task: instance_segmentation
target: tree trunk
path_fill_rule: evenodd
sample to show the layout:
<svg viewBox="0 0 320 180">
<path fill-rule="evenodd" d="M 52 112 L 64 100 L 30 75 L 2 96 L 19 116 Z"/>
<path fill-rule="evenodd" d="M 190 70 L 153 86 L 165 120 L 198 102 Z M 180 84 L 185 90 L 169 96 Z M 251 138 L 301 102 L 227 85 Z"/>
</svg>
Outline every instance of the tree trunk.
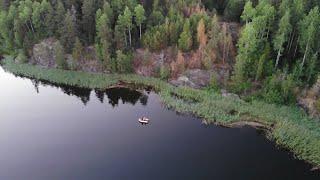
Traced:
<svg viewBox="0 0 320 180">
<path fill-rule="evenodd" d="M 125 44 L 126 48 L 127 46 L 127 41 L 126 32 L 124 32 Z"/>
<path fill-rule="evenodd" d="M 305 62 L 306 57 L 309 47 L 309 40 L 308 43 L 306 47 L 303 59 L 301 66 L 303 67 Z"/>
<path fill-rule="evenodd" d="M 140 23 L 139 27 L 140 33 L 140 38 L 141 40 L 142 33 L 141 30 L 142 32 L 141 28 L 142 30 L 141 25 Z"/>
<path fill-rule="evenodd" d="M 223 64 L 225 64 L 225 56 L 226 52 L 225 54 L 226 50 L 226 37 L 225 36 L 227 35 L 224 35 L 224 39 L 223 48 L 223 57 L 222 61 L 223 59 Z"/>
<path fill-rule="evenodd" d="M 129 42 L 130 48 L 132 43 L 131 36 L 131 31 L 132 30 L 128 29 L 129 33 Z"/>
<path fill-rule="evenodd" d="M 295 58 L 298 47 L 298 43 L 300 39 L 300 35 L 297 40 L 297 43 L 296 44 L 294 53 L 293 58 Z"/>
<path fill-rule="evenodd" d="M 280 50 L 279 48 L 277 57 L 275 67 L 276 69 L 278 67 L 279 59 L 280 61 L 281 52 L 281 48 Z"/>
<path fill-rule="evenodd" d="M 32 22 L 30 19 L 29 21 L 33 34 L 35 32 L 33 27 Z"/>
<path fill-rule="evenodd" d="M 288 51 L 290 52 L 290 50 L 291 50 L 294 39 L 295 35 L 295 29 L 292 34 L 291 41 L 289 41 L 290 43 L 289 42 L 289 47 Z"/>
<path fill-rule="evenodd" d="M 292 36 L 293 31 L 291 31 L 289 36 L 289 40 L 287 44 L 286 50 L 289 51 L 290 44 Z"/>
<path fill-rule="evenodd" d="M 25 23 L 26 28 L 27 26 L 28 31 L 31 31 L 30 27 L 29 27 L 28 23 Z"/>
</svg>

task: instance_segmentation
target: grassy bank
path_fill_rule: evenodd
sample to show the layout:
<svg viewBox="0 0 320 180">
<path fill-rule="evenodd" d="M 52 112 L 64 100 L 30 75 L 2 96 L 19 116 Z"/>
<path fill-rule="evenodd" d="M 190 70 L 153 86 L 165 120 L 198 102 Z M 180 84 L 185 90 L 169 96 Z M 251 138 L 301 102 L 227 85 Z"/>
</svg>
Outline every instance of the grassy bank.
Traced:
<svg viewBox="0 0 320 180">
<path fill-rule="evenodd" d="M 204 119 L 210 123 L 216 123 L 224 125 L 228 125 L 236 122 L 245 121 L 251 121 L 258 122 L 267 126 L 270 130 L 269 135 L 273 139 L 279 144 L 293 151 L 298 158 L 306 160 L 320 167 L 320 124 L 319 120 L 311 119 L 302 111 L 296 107 L 280 106 L 257 101 L 247 102 L 222 96 L 214 93 L 203 90 L 196 90 L 184 87 L 177 88 L 165 82 L 155 78 L 144 77 L 136 75 L 118 75 L 96 74 L 81 72 L 60 70 L 56 69 L 47 69 L 25 64 L 15 64 L 9 57 L 3 61 L 3 68 L 15 74 L 20 75 L 41 80 L 46 80 L 55 83 L 63 84 L 88 88 L 103 89 L 115 85 L 120 82 L 131 83 L 137 85 L 151 86 L 159 93 L 162 100 L 168 107 L 173 108 L 177 111 L 182 112 L 190 112 Z"/>
</svg>

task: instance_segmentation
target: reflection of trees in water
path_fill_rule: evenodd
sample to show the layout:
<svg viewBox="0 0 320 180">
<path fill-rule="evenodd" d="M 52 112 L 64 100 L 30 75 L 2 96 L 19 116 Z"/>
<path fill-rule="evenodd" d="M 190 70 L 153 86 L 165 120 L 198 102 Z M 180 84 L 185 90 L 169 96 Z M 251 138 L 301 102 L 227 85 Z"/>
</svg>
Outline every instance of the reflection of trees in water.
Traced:
<svg viewBox="0 0 320 180">
<path fill-rule="evenodd" d="M 148 96 L 140 92 L 126 88 L 110 88 L 112 89 L 108 89 L 105 91 L 95 90 L 96 96 L 100 101 L 102 104 L 104 101 L 105 95 L 108 99 L 108 103 L 112 105 L 113 107 L 117 106 L 122 100 L 122 104 L 126 104 L 129 103 L 133 105 L 134 105 L 138 102 L 139 102 L 143 105 L 146 105 L 148 101 Z"/>
<path fill-rule="evenodd" d="M 70 86 L 54 83 L 53 83 L 46 81 L 42 81 L 41 80 L 41 85 L 45 86 L 49 86 L 58 88 L 64 93 L 70 96 L 74 96 L 80 99 L 83 103 L 85 106 L 89 101 L 90 99 L 91 89 L 85 88 L 81 88 Z M 35 87 L 37 93 L 39 93 L 39 84 L 40 82 L 37 80 L 32 80 L 33 84 Z"/>
<path fill-rule="evenodd" d="M 33 85 L 34 85 L 34 87 L 37 93 L 39 93 L 39 81 L 35 80 L 31 80 Z"/>
<path fill-rule="evenodd" d="M 148 96 L 140 92 L 126 88 L 112 88 L 110 89 L 105 90 L 107 91 L 94 90 L 96 95 L 96 96 L 101 103 L 104 103 L 104 99 L 106 95 L 108 99 L 108 103 L 112 105 L 113 107 L 117 106 L 120 102 L 120 99 L 124 105 L 125 104 L 129 103 L 133 105 L 134 105 L 138 102 L 143 105 L 147 105 L 148 100 Z M 46 81 L 31 80 L 34 86 L 37 93 L 39 93 L 39 84 L 43 85 L 44 86 L 49 86 L 58 88 L 64 93 L 70 96 L 74 96 L 79 98 L 83 103 L 85 105 L 89 102 L 91 93 L 92 90 L 87 88 L 81 88 L 70 86 L 59 84 L 53 83 Z"/>
<path fill-rule="evenodd" d="M 74 87 L 70 86 L 66 86 L 62 85 L 64 86 L 60 86 L 60 89 L 66 94 L 70 96 L 70 95 L 75 96 L 81 99 L 81 100 L 84 104 L 85 106 L 89 101 L 90 99 L 91 89 L 81 88 Z"/>
<path fill-rule="evenodd" d="M 105 92 L 104 91 L 96 90 L 95 91 L 96 96 L 102 104 L 103 103 L 104 103 Z"/>
</svg>

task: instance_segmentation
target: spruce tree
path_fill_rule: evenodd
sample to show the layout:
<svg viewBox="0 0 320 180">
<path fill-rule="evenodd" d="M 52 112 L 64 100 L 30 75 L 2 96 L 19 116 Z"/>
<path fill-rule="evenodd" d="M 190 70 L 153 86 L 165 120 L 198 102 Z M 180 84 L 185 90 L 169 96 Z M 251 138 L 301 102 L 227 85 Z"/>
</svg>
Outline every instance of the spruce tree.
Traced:
<svg viewBox="0 0 320 180">
<path fill-rule="evenodd" d="M 85 33 L 85 38 L 89 44 L 94 42 L 95 28 L 95 9 L 94 5 L 95 1 L 93 0 L 86 0 L 83 2 L 82 9 L 82 28 Z"/>
<path fill-rule="evenodd" d="M 65 17 L 64 21 L 64 25 L 63 25 L 61 34 L 60 38 L 63 45 L 66 49 L 67 54 L 68 53 L 71 52 L 72 49 L 75 42 L 77 36 L 77 32 L 76 17 L 74 13 L 73 12 L 72 14 L 70 10 L 68 10 Z"/>
<path fill-rule="evenodd" d="M 79 38 L 77 36 L 75 42 L 72 53 L 72 55 L 74 62 L 78 62 L 82 59 L 82 55 L 84 54 L 82 54 L 84 49 L 82 44 Z"/>
<path fill-rule="evenodd" d="M 179 42 L 178 40 L 179 49 L 185 52 L 189 51 L 191 49 L 192 45 L 192 34 L 190 28 L 190 23 L 189 19 L 187 19 L 184 24 L 183 31 L 180 35 Z"/>
<path fill-rule="evenodd" d="M 55 28 L 55 32 L 56 36 L 60 36 L 58 35 L 62 34 L 62 30 L 64 25 L 65 15 L 66 15 L 66 11 L 63 4 L 61 0 L 58 0 L 57 4 L 56 5 L 54 18 Z"/>
<path fill-rule="evenodd" d="M 60 42 L 58 41 L 57 41 L 54 49 L 55 51 L 55 59 L 57 66 L 57 68 L 62 69 L 67 69 L 67 62 L 66 62 L 64 49 Z"/>
</svg>

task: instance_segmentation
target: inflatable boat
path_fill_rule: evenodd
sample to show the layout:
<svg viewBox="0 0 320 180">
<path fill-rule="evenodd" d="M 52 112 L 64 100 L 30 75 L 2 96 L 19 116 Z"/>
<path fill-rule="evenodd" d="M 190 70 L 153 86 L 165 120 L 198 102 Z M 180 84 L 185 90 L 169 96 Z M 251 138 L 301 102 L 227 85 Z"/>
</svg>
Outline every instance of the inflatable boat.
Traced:
<svg viewBox="0 0 320 180">
<path fill-rule="evenodd" d="M 151 120 L 145 117 L 141 117 L 143 118 L 139 118 L 138 121 L 142 124 L 148 124 L 150 121 Z"/>
</svg>

